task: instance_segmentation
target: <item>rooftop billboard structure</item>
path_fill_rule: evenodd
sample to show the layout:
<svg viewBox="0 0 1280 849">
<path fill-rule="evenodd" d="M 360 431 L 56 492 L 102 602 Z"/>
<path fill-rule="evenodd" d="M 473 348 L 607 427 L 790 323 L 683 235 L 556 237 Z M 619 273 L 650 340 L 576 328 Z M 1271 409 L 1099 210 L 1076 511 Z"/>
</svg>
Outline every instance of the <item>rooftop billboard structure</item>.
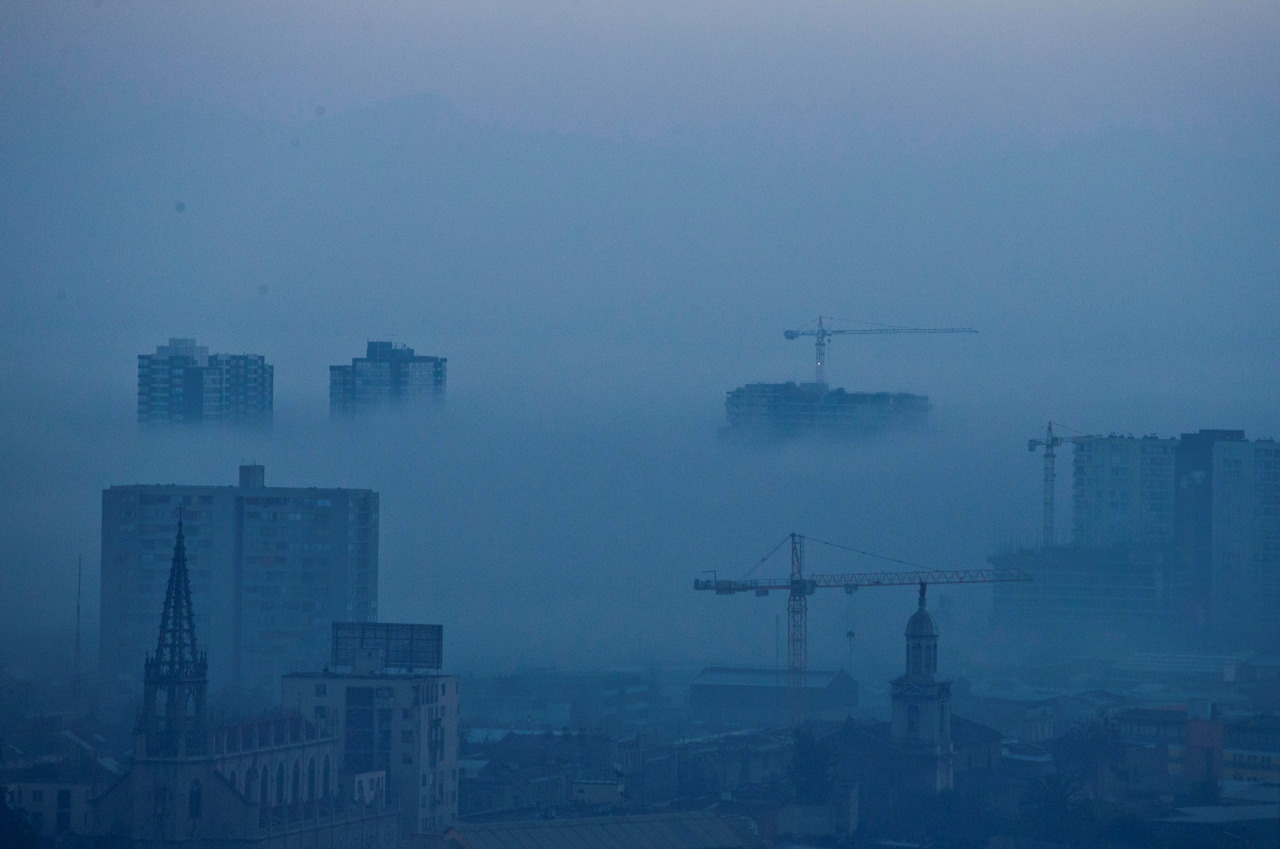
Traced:
<svg viewBox="0 0 1280 849">
<path fill-rule="evenodd" d="M 408 674 L 440 669 L 442 665 L 443 630 L 441 625 L 392 623 L 346 622 L 335 622 L 332 626 L 333 637 L 330 664 L 335 670 L 348 670 L 358 672 L 397 673 Z"/>
</svg>

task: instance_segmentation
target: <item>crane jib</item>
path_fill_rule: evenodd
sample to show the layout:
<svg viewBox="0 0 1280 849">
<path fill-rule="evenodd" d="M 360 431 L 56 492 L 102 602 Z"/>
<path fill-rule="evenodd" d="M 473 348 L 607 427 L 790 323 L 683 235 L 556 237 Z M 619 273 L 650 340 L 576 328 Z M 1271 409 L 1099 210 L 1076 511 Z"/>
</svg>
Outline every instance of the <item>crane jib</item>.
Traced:
<svg viewBox="0 0 1280 849">
<path fill-rule="evenodd" d="M 1020 569 L 977 569 L 973 570 L 944 570 L 901 572 L 880 572 L 818 575 L 796 581 L 787 579 L 707 580 L 694 579 L 694 590 L 711 590 L 724 596 L 742 592 L 753 592 L 764 594 L 771 590 L 790 590 L 802 595 L 812 595 L 817 588 L 891 586 L 911 586 L 922 584 L 992 583 L 997 582 L 1030 582 L 1032 576 Z"/>
<path fill-rule="evenodd" d="M 787 536 L 791 544 L 791 573 L 788 578 L 762 579 L 720 579 L 712 569 L 703 574 L 713 574 L 712 579 L 694 579 L 694 590 L 714 591 L 719 596 L 747 592 L 766 597 L 773 590 L 788 590 L 787 625 L 788 712 L 793 725 L 801 725 L 805 720 L 805 700 L 807 665 L 807 597 L 820 588 L 842 588 L 850 594 L 862 587 L 891 586 L 919 586 L 921 608 L 923 608 L 927 584 L 993 583 L 998 582 L 1031 582 L 1032 576 L 1020 569 L 933 570 L 920 567 L 909 571 L 892 571 L 805 575 L 803 569 L 804 536 L 793 532 Z M 814 540 L 822 544 L 873 557 L 881 556 L 846 547 Z M 786 543 L 785 539 L 756 565 L 760 565 Z M 891 558 L 880 558 L 906 566 L 916 565 Z"/>
<path fill-rule="evenodd" d="M 810 336 L 814 338 L 816 364 L 815 379 L 816 383 L 825 385 L 826 351 L 830 338 L 839 335 L 882 335 L 905 334 L 954 334 L 961 333 L 976 334 L 978 330 L 967 327 L 906 327 L 886 326 L 859 328 L 829 328 L 824 325 L 824 316 L 818 316 L 816 329 L 785 330 L 783 335 L 788 341 Z"/>
</svg>

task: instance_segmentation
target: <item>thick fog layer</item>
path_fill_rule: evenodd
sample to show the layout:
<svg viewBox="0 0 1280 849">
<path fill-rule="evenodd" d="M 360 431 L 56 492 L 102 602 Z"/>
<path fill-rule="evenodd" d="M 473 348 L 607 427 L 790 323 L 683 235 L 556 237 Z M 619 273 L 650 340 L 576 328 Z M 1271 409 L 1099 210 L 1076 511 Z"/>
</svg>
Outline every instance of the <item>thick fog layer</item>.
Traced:
<svg viewBox="0 0 1280 849">
<path fill-rule="evenodd" d="M 84 555 L 88 608 L 96 607 L 100 490 L 123 483 L 233 483 L 239 461 L 265 462 L 268 485 L 372 487 L 381 493 L 381 618 L 444 623 L 449 664 L 462 668 L 773 662 L 782 597 L 717 599 L 691 590 L 703 569 L 736 576 L 791 530 L 939 568 L 977 567 L 1000 544 L 1035 540 L 1041 465 L 1024 447 L 1050 418 L 1087 432 L 1173 433 L 1203 427 L 1243 427 L 1253 436 L 1278 435 L 1276 397 L 1280 67 L 1276 9 L 1260 4 L 1130 4 L 1061 10 L 956 4 L 431 4 L 228 3 L 209 6 L 12 2 L 0 20 L 0 475 L 6 484 L 0 659 L 32 665 L 70 640 L 76 556 Z M 836 386 L 929 394 L 936 410 L 928 431 L 843 445 L 733 446 L 717 442 L 725 391 L 751 380 L 811 379 L 812 344 L 781 337 L 820 314 L 905 325 L 972 325 L 979 336 L 836 339 L 827 373 Z M 136 357 L 173 336 L 193 336 L 214 351 L 263 353 L 275 367 L 276 422 L 268 432 L 141 432 L 134 422 Z M 449 402 L 430 416 L 335 424 L 327 418 L 328 367 L 362 354 L 366 339 L 391 339 L 449 359 Z M 896 656 L 911 590 L 814 598 L 811 666 L 846 665 L 850 627 L 868 664 Z M 939 589 L 939 619 L 954 657 L 979 653 L 988 589 Z M 812 570 L 877 567 L 813 550 Z M 1064 461 L 1059 526 L 1070 524 Z"/>
</svg>

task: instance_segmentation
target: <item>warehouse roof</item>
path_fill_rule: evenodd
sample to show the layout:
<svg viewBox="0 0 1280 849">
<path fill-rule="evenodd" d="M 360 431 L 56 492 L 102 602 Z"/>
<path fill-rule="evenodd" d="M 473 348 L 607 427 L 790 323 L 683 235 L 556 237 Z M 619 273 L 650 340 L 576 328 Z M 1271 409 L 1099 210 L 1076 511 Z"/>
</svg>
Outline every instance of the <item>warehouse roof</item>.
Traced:
<svg viewBox="0 0 1280 849">
<path fill-rule="evenodd" d="M 788 688 L 788 674 L 786 670 L 751 668 L 721 667 L 707 667 L 692 681 L 692 686 Z M 842 677 L 852 682 L 852 678 L 842 671 L 828 671 L 808 670 L 805 677 L 807 689 L 825 689 Z"/>
<path fill-rule="evenodd" d="M 445 834 L 445 843 L 453 849 L 746 849 L 758 846 L 758 841 L 743 821 L 707 812 L 690 812 L 673 814 L 550 820 L 484 824 L 459 824 Z"/>
</svg>

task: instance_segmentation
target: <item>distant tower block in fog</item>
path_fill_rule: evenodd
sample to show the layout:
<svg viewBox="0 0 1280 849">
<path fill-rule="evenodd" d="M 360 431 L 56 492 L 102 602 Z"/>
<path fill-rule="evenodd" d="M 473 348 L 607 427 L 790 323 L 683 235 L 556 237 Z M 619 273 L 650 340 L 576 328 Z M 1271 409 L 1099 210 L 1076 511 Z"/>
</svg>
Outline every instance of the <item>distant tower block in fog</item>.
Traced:
<svg viewBox="0 0 1280 849">
<path fill-rule="evenodd" d="M 353 359 L 351 365 L 330 365 L 330 414 L 338 414 L 389 406 L 396 403 L 417 400 L 442 400 L 445 394 L 447 375 L 447 358 L 416 355 L 414 349 L 386 341 L 372 341 L 367 344 L 366 357 Z"/>
<path fill-rule="evenodd" d="M 138 355 L 138 421 L 142 423 L 237 422 L 270 422 L 273 410 L 273 369 L 260 354 L 210 354 L 207 347 L 195 345 L 195 339 L 171 338 L 168 345 L 157 346 L 156 353 Z"/>
<path fill-rule="evenodd" d="M 131 485 L 110 487 L 102 495 L 101 667 L 107 681 L 130 687 L 148 649 L 154 646 L 153 614 L 165 597 L 166 555 L 182 510 L 185 550 L 183 575 L 188 575 L 196 628 L 208 637 L 210 682 L 215 688 L 230 687 L 252 707 L 275 702 L 280 674 L 322 668 L 328 657 L 331 624 L 336 621 L 372 622 L 377 616 L 379 494 L 370 490 L 266 487 L 262 465 L 241 466 L 238 486 Z"/>
</svg>

